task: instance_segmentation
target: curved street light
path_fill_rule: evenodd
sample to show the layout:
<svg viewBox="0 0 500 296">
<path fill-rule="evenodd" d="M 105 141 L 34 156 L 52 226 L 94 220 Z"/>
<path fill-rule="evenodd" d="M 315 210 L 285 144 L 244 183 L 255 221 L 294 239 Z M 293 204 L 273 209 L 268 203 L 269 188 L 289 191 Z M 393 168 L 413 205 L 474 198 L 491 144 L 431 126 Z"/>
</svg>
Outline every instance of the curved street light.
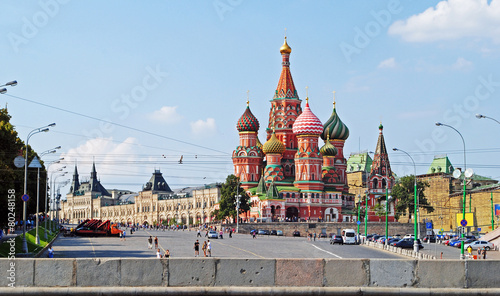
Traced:
<svg viewBox="0 0 500 296">
<path fill-rule="evenodd" d="M 24 165 L 25 167 L 25 172 L 24 185 L 23 196 L 27 195 L 27 183 L 28 167 L 28 163 L 29 141 L 30 137 L 38 133 L 44 132 L 48 132 L 49 131 L 49 127 L 52 127 L 56 125 L 55 123 L 51 123 L 51 124 L 35 129 L 29 132 L 26 142 L 25 161 Z M 23 200 L 23 231 L 22 246 L 22 250 L 24 253 L 28 253 L 28 250 L 26 238 L 26 201 Z"/>
<path fill-rule="evenodd" d="M 17 81 L 15 80 L 13 81 L 11 81 L 6 83 L 2 85 L 0 85 L 0 87 L 3 87 L 1 88 L 0 89 L 0 94 L 3 94 L 7 92 L 7 89 L 3 86 L 15 86 L 17 85 Z"/>
<path fill-rule="evenodd" d="M 44 229 L 45 227 L 44 236 L 45 241 L 49 238 L 47 236 L 47 232 L 51 233 L 51 230 L 47 228 L 47 220 L 48 220 L 50 216 L 46 214 L 48 214 L 47 208 L 48 204 L 47 202 L 48 194 L 48 188 L 49 180 L 48 175 L 47 173 L 46 184 L 45 198 L 44 209 Z M 64 159 L 63 157 L 58 160 L 48 163 L 46 171 L 48 174 L 49 169 L 52 164 L 60 163 L 61 160 L 65 160 Z M 67 166 L 63 166 L 63 167 L 51 173 L 51 179 L 54 172 L 61 171 Z"/>
<path fill-rule="evenodd" d="M 438 122 L 435 122 L 436 126 L 445 126 L 450 128 L 457 132 L 460 136 L 462 140 L 463 144 L 464 158 L 464 170 L 463 191 L 463 197 L 462 216 L 462 220 L 466 220 L 465 209 L 466 211 L 466 181 L 467 177 L 465 176 L 465 172 L 467 168 L 466 161 L 466 146 L 465 141 L 461 133 L 456 129 L 452 126 Z M 464 243 L 461 243 L 461 254 L 460 258 L 465 260 L 464 247 Z M 465 236 L 465 235 L 464 231 L 462 231 L 462 235 L 461 236 L 463 240 Z M 478 114 L 479 115 L 480 115 L 482 119 L 482 115 Z"/>
<path fill-rule="evenodd" d="M 405 153 L 412 161 L 414 168 L 414 252 L 419 252 L 419 248 L 418 241 L 417 242 L 418 237 L 417 210 L 417 204 L 418 200 L 417 195 L 417 183 L 416 166 L 414 160 L 410 154 L 403 150 L 397 148 L 393 148 L 393 151 L 399 151 Z"/>
<path fill-rule="evenodd" d="M 66 176 L 65 175 L 69 172 L 61 172 L 63 173 L 59 175 L 54 177 L 53 180 L 52 197 L 53 195 L 52 201 L 52 205 L 51 209 L 53 218 L 57 215 L 57 209 L 55 209 L 56 211 L 55 213 L 54 210 L 56 203 L 56 192 L 55 188 L 56 180 L 60 177 Z M 52 224 L 52 229 L 55 233 L 56 229 L 57 231 L 56 226 L 58 221 L 55 221 L 57 222 Z"/>
<path fill-rule="evenodd" d="M 499 125 L 500 123 L 500 121 L 497 120 L 491 117 L 480 114 L 476 114 L 476 118 L 480 119 L 485 118 L 492 120 L 498 123 Z"/>
</svg>

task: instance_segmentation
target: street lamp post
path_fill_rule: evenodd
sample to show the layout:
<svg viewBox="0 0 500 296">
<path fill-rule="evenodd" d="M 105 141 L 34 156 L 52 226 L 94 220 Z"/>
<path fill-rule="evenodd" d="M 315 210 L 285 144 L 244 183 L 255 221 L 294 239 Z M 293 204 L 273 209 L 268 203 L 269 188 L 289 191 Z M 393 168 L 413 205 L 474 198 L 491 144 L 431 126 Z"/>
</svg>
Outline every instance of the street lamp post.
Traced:
<svg viewBox="0 0 500 296">
<path fill-rule="evenodd" d="M 388 245 L 389 236 L 388 235 L 388 214 L 389 206 L 388 208 L 389 202 L 392 198 L 392 197 L 388 195 L 388 191 L 386 187 L 386 211 L 385 216 L 386 220 L 385 227 L 386 237 L 385 241 L 385 245 Z"/>
<path fill-rule="evenodd" d="M 486 118 L 494 121 L 498 123 L 499 125 L 500 123 L 500 121 L 497 120 L 491 117 L 479 114 L 476 114 L 476 118 L 480 119 L 482 118 Z"/>
<path fill-rule="evenodd" d="M 453 127 L 449 125 L 437 122 L 436 121 L 436 126 L 445 126 L 450 128 L 457 132 L 461 138 L 463 143 L 464 157 L 464 169 L 463 190 L 463 197 L 462 216 L 462 220 L 467 220 L 465 219 L 466 201 L 466 183 L 467 178 L 465 174 L 466 168 L 467 170 L 466 157 L 466 148 L 465 141 L 462 135 L 458 130 Z M 461 254 L 460 258 L 465 260 L 464 247 L 464 243 L 461 243 Z M 463 231 L 461 236 L 463 241 L 465 235 L 465 231 Z"/>
<path fill-rule="evenodd" d="M 359 229 L 360 231 L 360 223 L 361 225 L 360 218 L 360 210 L 362 202 L 362 199 L 360 194 L 358 194 L 358 208 L 357 225 L 357 235 L 358 237 L 360 233 Z"/>
<path fill-rule="evenodd" d="M 48 189 L 49 179 L 47 174 L 46 187 L 45 195 L 44 212 L 44 216 L 45 214 L 44 221 L 44 229 L 45 227 L 44 235 L 44 239 L 46 240 L 48 239 L 47 235 L 47 231 L 51 233 L 51 230 L 47 228 L 47 220 L 51 219 L 50 218 L 50 215 L 46 215 L 48 214 L 47 208 L 48 204 L 47 202 L 48 194 Z M 64 160 L 64 158 L 60 158 L 60 159 L 49 163 L 47 166 L 46 172 L 48 172 L 51 165 L 56 163 L 60 163 L 61 160 Z M 65 167 L 65 166 L 55 171 L 62 171 Z M 52 176 L 54 172 L 51 175 L 51 179 L 52 177 Z"/>
<path fill-rule="evenodd" d="M 368 202 L 370 199 L 368 194 L 368 190 L 366 190 L 365 193 L 366 200 L 365 205 L 365 219 L 364 223 L 365 229 L 365 240 L 367 237 L 367 230 L 368 214 Z"/>
<path fill-rule="evenodd" d="M 63 172 L 63 173 L 53 178 L 52 197 L 52 205 L 51 209 L 52 213 L 52 220 L 55 220 L 53 219 L 57 214 L 56 192 L 55 188 L 56 180 L 60 177 L 64 176 L 68 173 L 67 172 Z M 52 231 L 54 231 L 55 232 L 57 230 L 56 225 L 58 223 L 52 223 Z M 56 212 L 53 211 L 55 210 Z"/>
<path fill-rule="evenodd" d="M 417 212 L 417 201 L 418 203 L 417 191 L 416 166 L 414 161 L 410 154 L 403 150 L 397 148 L 393 148 L 394 151 L 399 151 L 405 153 L 412 161 L 414 168 L 414 252 L 419 252 L 419 247 L 417 239 L 418 239 L 418 226 L 417 221 L 418 223 Z"/>
<path fill-rule="evenodd" d="M 25 167 L 25 172 L 24 185 L 23 196 L 27 196 L 27 185 L 28 165 L 28 153 L 29 151 L 28 146 L 30 137 L 34 135 L 35 134 L 43 132 L 47 132 L 49 131 L 49 127 L 51 127 L 55 126 L 55 123 L 50 123 L 52 124 L 35 129 L 29 132 L 26 142 L 25 161 L 24 165 Z M 26 238 L 26 203 L 28 202 L 23 200 L 23 231 L 22 246 L 22 250 L 24 253 L 28 253 L 28 250 Z M 18 83 L 16 81 L 14 85 Z"/>
<path fill-rule="evenodd" d="M 6 83 L 2 85 L 0 85 L 1 89 L 0 87 L 0 94 L 3 94 L 7 92 L 7 89 L 3 86 L 15 86 L 17 85 L 17 81 L 15 80 L 13 81 L 11 81 Z"/>
</svg>

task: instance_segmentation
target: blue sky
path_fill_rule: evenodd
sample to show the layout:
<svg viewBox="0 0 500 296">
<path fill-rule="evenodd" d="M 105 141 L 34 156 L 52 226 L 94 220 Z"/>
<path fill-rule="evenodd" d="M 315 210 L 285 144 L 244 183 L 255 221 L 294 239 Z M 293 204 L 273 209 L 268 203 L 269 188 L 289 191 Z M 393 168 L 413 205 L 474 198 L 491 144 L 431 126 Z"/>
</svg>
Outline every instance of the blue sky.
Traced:
<svg viewBox="0 0 500 296">
<path fill-rule="evenodd" d="M 305 100 L 305 87 L 309 86 L 310 108 L 324 123 L 332 112 L 333 90 L 337 95 L 337 111 L 350 130 L 350 136 L 345 145 L 345 155 L 362 150 L 375 150 L 379 124 L 382 120 L 387 148 L 397 147 L 411 153 L 417 164 L 417 173 L 425 173 L 435 154 L 447 154 L 455 167 L 463 167 L 463 147 L 459 135 L 449 128 L 434 126 L 436 121 L 451 124 L 463 134 L 467 147 L 467 165 L 480 175 L 500 178 L 497 159 L 500 153 L 500 126 L 491 120 L 474 118 L 477 112 L 499 119 L 500 67 L 500 1 L 449 0 L 441 1 L 254 1 L 237 0 L 193 1 L 4 1 L 0 17 L 1 83 L 16 79 L 19 84 L 0 97 L 0 105 L 7 103 L 13 123 L 23 140 L 32 129 L 54 122 L 58 125 L 48 133 L 33 136 L 29 142 L 38 153 L 61 145 L 60 155 L 47 155 L 44 159 L 49 161 L 63 155 L 70 175 L 76 161 L 82 178 L 89 177 L 92 158 L 96 163 L 98 175 L 106 188 L 140 190 L 155 168 L 160 168 L 172 188 L 223 181 L 233 170 L 230 154 L 238 144 L 236 122 L 245 109 L 248 89 L 251 110 L 259 119 L 262 127 L 267 125 L 269 108 L 281 70 L 280 48 L 286 28 L 291 52 L 291 70 L 300 98 Z M 407 156 L 390 151 L 392 167 L 398 175 L 414 173 Z M 264 127 L 260 129 L 260 140 L 265 141 Z M 183 165 L 177 163 L 183 154 Z"/>
</svg>

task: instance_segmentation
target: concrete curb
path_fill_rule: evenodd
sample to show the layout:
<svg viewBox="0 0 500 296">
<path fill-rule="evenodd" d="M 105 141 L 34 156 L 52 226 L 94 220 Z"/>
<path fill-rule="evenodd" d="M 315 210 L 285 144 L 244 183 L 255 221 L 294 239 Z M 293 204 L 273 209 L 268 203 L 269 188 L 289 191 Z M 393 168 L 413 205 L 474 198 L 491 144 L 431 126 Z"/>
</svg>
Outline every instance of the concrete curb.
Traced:
<svg viewBox="0 0 500 296">
<path fill-rule="evenodd" d="M 373 242 L 366 242 L 362 245 L 369 247 L 378 249 L 394 253 L 408 257 L 416 259 L 432 260 L 436 260 L 437 259 L 435 256 L 426 254 L 419 252 L 415 252 L 411 249 L 404 249 L 392 246 L 385 246 L 385 245 Z"/>
<path fill-rule="evenodd" d="M 95 287 L 81 288 L 77 287 L 67 288 L 0 288 L 0 295 L 35 295 L 39 296 L 50 295 L 74 295 L 78 296 L 83 295 L 104 295 L 108 296 L 121 295 L 198 295 L 240 295 L 244 296 L 265 295 L 355 295 L 466 295 L 500 295 L 500 289 L 455 289 L 433 288 L 387 288 L 365 287 L 330 287 L 326 288 L 312 287 L 238 287 L 224 286 L 222 287 L 184 287 L 180 288 L 174 287 Z"/>
</svg>

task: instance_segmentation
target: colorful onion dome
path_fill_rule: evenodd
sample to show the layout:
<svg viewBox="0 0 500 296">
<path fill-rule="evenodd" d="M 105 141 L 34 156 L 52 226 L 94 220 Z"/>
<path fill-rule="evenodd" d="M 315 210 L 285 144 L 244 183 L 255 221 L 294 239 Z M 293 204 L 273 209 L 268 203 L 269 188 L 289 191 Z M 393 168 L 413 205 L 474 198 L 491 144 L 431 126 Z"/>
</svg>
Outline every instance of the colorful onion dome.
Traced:
<svg viewBox="0 0 500 296">
<path fill-rule="evenodd" d="M 293 132 L 298 135 L 318 135 L 322 134 L 323 130 L 323 126 L 321 122 L 312 112 L 309 107 L 308 99 L 302 113 L 296 120 L 293 125 Z"/>
<path fill-rule="evenodd" d="M 284 43 L 280 49 L 280 53 L 283 54 L 290 54 L 292 50 L 290 46 L 287 43 L 287 38 L 285 35 L 285 38 Z"/>
<path fill-rule="evenodd" d="M 325 141 L 325 145 L 320 148 L 320 153 L 324 156 L 334 156 L 337 154 L 337 150 L 335 146 L 334 146 L 330 143 L 329 136 L 327 136 L 327 140 Z"/>
<path fill-rule="evenodd" d="M 331 117 L 328 119 L 324 125 L 324 129 L 321 135 L 322 140 L 327 140 L 328 135 L 330 139 L 337 140 L 346 140 L 349 136 L 349 130 L 347 126 L 341 121 L 336 111 L 335 106 L 334 108 Z"/>
<path fill-rule="evenodd" d="M 250 110 L 249 105 L 247 102 L 247 107 L 245 111 L 238 121 L 237 124 L 237 128 L 239 132 L 251 131 L 255 131 L 255 132 L 259 130 L 259 123 L 258 119 L 254 116 Z"/>
<path fill-rule="evenodd" d="M 274 132 L 273 133 L 270 139 L 263 145 L 263 149 L 262 149 L 265 154 L 276 153 L 282 154 L 285 150 L 286 148 L 284 144 L 277 138 Z"/>
</svg>

